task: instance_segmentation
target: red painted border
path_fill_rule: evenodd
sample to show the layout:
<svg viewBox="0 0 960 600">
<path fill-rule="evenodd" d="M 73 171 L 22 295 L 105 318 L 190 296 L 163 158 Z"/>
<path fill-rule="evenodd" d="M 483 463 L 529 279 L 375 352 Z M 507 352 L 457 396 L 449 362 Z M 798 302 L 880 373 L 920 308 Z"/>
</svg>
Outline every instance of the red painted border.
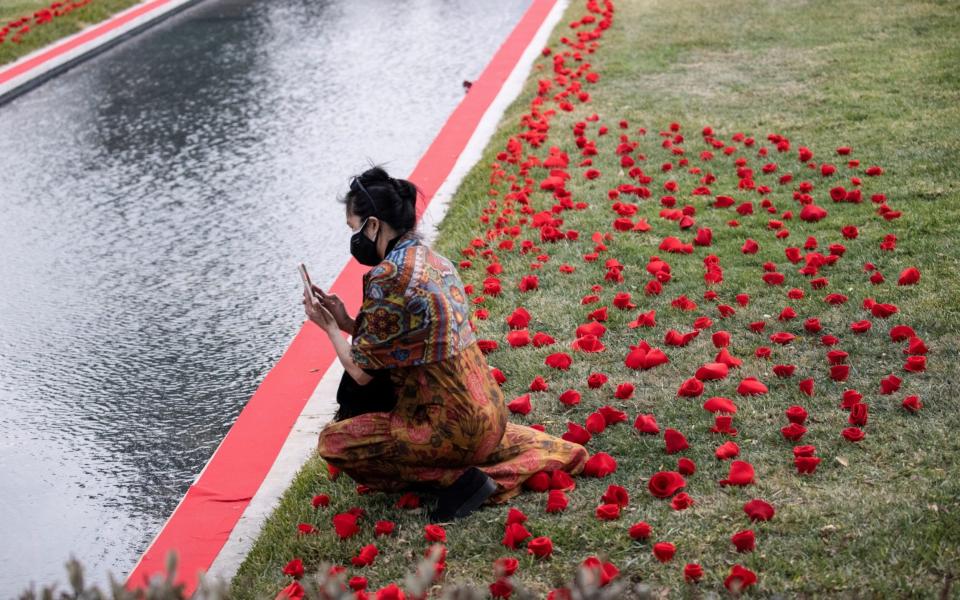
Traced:
<svg viewBox="0 0 960 600">
<path fill-rule="evenodd" d="M 0 71 L 0 84 L 6 83 L 12 79 L 42 66 L 46 63 L 80 46 L 98 38 L 120 27 L 141 16 L 169 3 L 172 0 L 154 0 L 121 13 L 78 35 L 56 44 L 32 58 L 13 65 Z"/>
<path fill-rule="evenodd" d="M 163 574 L 166 554 L 174 548 L 179 553 L 177 581 L 185 584 L 187 596 L 195 591 L 197 572 L 207 570 L 223 547 L 236 523 L 265 478 L 295 422 L 324 373 L 337 357 L 319 327 L 305 323 L 281 358 L 267 375 L 207 464 L 198 481 L 190 487 L 180 504 L 127 579 L 127 589 L 139 589 L 153 574 Z M 423 190 L 425 199 L 417 208 L 420 217 L 439 187 L 448 176 L 485 113 L 555 4 L 557 0 L 533 0 L 527 11 L 447 121 L 409 177 Z M 352 312 L 359 307 L 362 294 L 360 281 L 366 269 L 351 258 L 332 286 Z"/>
</svg>

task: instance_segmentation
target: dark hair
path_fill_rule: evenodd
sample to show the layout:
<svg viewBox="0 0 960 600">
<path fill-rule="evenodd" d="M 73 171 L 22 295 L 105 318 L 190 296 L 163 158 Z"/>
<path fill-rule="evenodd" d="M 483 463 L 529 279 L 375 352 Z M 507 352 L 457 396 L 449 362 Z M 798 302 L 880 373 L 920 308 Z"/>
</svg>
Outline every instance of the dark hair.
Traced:
<svg viewBox="0 0 960 600">
<path fill-rule="evenodd" d="M 386 222 L 401 235 L 416 228 L 416 210 L 417 196 L 422 193 L 416 185 L 407 180 L 391 178 L 381 166 L 373 166 L 365 171 L 358 177 L 360 185 L 353 184 L 354 178 L 351 178 L 351 190 L 339 200 L 344 203 L 348 212 L 356 215 L 362 220 L 370 216 L 374 216 Z"/>
</svg>

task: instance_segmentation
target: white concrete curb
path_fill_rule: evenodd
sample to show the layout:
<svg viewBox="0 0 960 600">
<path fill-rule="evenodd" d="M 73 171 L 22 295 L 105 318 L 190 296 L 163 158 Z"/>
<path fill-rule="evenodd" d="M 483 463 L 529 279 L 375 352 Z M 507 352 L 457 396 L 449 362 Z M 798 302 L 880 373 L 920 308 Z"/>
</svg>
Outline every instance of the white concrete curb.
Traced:
<svg viewBox="0 0 960 600">
<path fill-rule="evenodd" d="M 222 578 L 227 581 L 231 580 L 246 557 L 266 521 L 302 466 L 315 453 L 320 429 L 331 419 L 336 410 L 336 393 L 343 370 L 342 364 L 335 360 L 314 391 L 260 487 L 233 529 L 227 541 L 207 572 L 207 579 Z M 484 114 L 470 139 L 447 178 L 440 186 L 422 215 L 419 226 L 426 243 L 432 244 L 437 234 L 437 227 L 445 215 L 451 199 L 466 174 L 481 157 L 507 107 L 519 94 L 534 62 L 567 7 L 569 0 L 558 0 Z"/>
</svg>

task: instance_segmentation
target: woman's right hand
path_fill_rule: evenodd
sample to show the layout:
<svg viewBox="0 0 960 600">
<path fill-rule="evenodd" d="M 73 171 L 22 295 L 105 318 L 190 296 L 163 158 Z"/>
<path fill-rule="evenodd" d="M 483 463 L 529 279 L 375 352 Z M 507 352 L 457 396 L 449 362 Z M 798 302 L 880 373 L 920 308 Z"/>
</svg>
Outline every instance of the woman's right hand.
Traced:
<svg viewBox="0 0 960 600">
<path fill-rule="evenodd" d="M 320 300 L 322 304 L 333 316 L 339 328 L 343 331 L 349 333 L 353 332 L 354 321 L 348 314 L 342 300 L 335 294 L 328 294 L 316 285 L 312 285 L 312 289 Z"/>
</svg>

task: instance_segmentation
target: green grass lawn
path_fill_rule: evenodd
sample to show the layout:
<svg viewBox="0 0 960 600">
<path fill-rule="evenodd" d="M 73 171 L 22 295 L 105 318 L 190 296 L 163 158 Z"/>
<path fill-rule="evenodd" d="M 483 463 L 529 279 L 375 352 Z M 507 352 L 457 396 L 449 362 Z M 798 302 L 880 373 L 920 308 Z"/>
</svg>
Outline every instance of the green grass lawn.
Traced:
<svg viewBox="0 0 960 600">
<path fill-rule="evenodd" d="M 25 34 L 19 44 L 11 41 L 12 34 L 7 36 L 6 41 L 0 45 L 0 64 L 11 62 L 37 49 L 106 19 L 116 13 L 135 4 L 140 0 L 94 0 L 88 4 L 42 25 L 31 25 L 31 31 Z M 51 5 L 53 1 L 19 0 L 0 0 L 0 27 L 23 16 L 31 16 L 37 11 Z"/>
<path fill-rule="evenodd" d="M 586 445 L 591 452 L 606 451 L 619 461 L 618 471 L 605 479 L 579 478 L 566 513 L 545 514 L 545 495 L 527 492 L 510 504 L 527 513 L 532 534 L 552 536 L 556 550 L 548 561 L 500 546 L 507 506 L 491 507 L 448 526 L 447 582 L 472 581 L 485 588 L 493 580 L 492 562 L 503 555 L 520 559 L 516 580 L 540 594 L 569 582 L 574 565 L 593 553 L 614 562 L 624 578 L 692 597 L 706 590 L 723 592 L 723 580 L 735 562 L 757 571 L 756 595 L 907 597 L 935 597 L 958 572 L 960 561 L 960 419 L 954 391 L 959 374 L 960 218 L 960 1 L 621 1 L 597 52 L 586 57 L 601 76 L 588 103 L 553 117 L 548 142 L 534 152 L 543 159 L 550 144 L 570 152 L 573 198 L 591 203 L 587 210 L 562 212 L 563 228 L 580 230 L 580 241 L 537 244 L 551 256 L 539 271 L 528 270 L 535 254 L 499 251 L 505 293 L 484 303 L 490 319 L 477 321 L 480 337 L 500 342 L 488 360 L 508 376 L 503 388 L 507 401 L 525 392 L 535 375 L 545 375 L 551 390 L 533 394 L 533 412 L 516 422 L 543 424 L 557 436 L 606 403 L 628 412 L 629 422 L 611 426 Z M 271 597 L 290 581 L 280 570 L 295 555 L 313 570 L 324 561 L 348 565 L 361 546 L 376 541 L 381 552 L 373 566 L 349 571 L 369 577 L 371 590 L 401 579 L 424 552 L 424 514 L 392 508 L 396 495 L 357 495 L 349 478 L 328 481 L 323 461 L 315 457 L 302 468 L 232 583 L 237 598 Z M 484 155 L 464 180 L 441 227 L 437 250 L 454 260 L 484 227 L 477 221 L 489 201 L 490 169 L 536 94 L 536 79 L 550 76 L 551 58 L 540 58 L 520 97 L 511 105 Z M 630 137 L 639 141 L 654 198 L 637 202 L 652 231 L 616 233 L 598 262 L 586 263 L 593 231 L 612 231 L 607 189 L 630 181 L 613 155 L 621 118 L 630 121 Z M 688 196 L 698 178 L 677 169 L 665 175 L 658 166 L 672 159 L 657 133 L 678 121 L 691 164 L 700 164 L 701 129 L 708 125 L 726 142 L 738 131 L 757 138 L 756 148 L 701 165 L 717 175 L 711 191 L 756 203 L 753 217 L 707 207 L 710 196 Z M 756 467 L 757 484 L 744 488 L 719 486 L 728 466 L 714 458 L 713 449 L 728 438 L 707 432 L 713 418 L 700 407 L 713 395 L 734 399 L 741 457 Z M 663 181 L 672 177 L 681 183 L 678 206 L 695 205 L 697 226 L 713 228 L 714 244 L 686 256 L 657 250 L 664 236 L 693 237 L 659 216 Z M 700 399 L 676 398 L 677 386 L 716 353 L 709 334 L 721 328 L 733 333 L 732 351 L 744 364 L 723 382 L 710 382 Z M 800 245 L 812 234 L 822 245 L 843 242 L 848 250 L 837 264 L 824 269 L 830 286 L 815 291 L 784 257 L 785 246 Z M 655 471 L 675 469 L 679 456 L 693 458 L 699 470 L 686 481 L 694 506 L 678 512 L 646 492 L 646 481 Z M 785 408 L 800 403 L 811 413 L 803 443 L 815 445 L 822 462 L 814 475 L 796 475 L 790 443 L 780 435 Z M 815 183 L 814 197 L 831 215 L 818 223 L 785 221 L 791 237 L 778 241 L 767 220 L 800 209 L 789 193 L 803 178 Z M 816 315 L 850 355 L 851 375 L 846 383 L 832 383 L 826 376 L 825 348 L 800 323 Z M 864 203 L 832 203 L 827 188 L 849 182 L 845 160 L 833 151 L 847 145 L 863 166 L 881 165 L 882 177 L 863 177 Z M 909 323 L 931 348 L 926 373 L 905 374 L 900 344 L 891 344 L 886 332 L 895 323 Z M 610 306 L 604 353 L 586 355 L 568 350 L 574 329 L 600 305 Z M 522 304 L 533 316 L 529 331 L 544 331 L 557 338 L 555 347 L 508 349 L 504 317 Z M 751 306 L 721 320 L 713 303 L 704 301 L 703 258 L 716 253 L 724 272 L 718 301 L 736 306 L 734 294 L 748 293 Z M 864 441 L 854 444 L 840 437 L 848 415 L 837 408 L 843 389 L 860 389 L 871 410 Z M 586 129 L 601 151 L 593 160 L 602 177 L 584 180 L 570 127 L 596 111 L 601 119 Z M 682 430 L 691 447 L 678 455 L 665 455 L 663 436 L 641 436 L 630 425 L 640 412 L 655 414 L 660 426 Z M 763 215 L 758 194 L 737 190 L 732 159 L 746 155 L 780 215 Z M 672 362 L 648 371 L 631 371 L 622 364 L 628 346 L 642 338 L 666 351 Z M 604 523 L 593 516 L 600 497 L 611 482 L 628 488 L 631 499 L 620 520 Z M 360 537 L 341 542 L 332 534 L 329 517 L 357 505 L 370 514 Z M 660 296 L 644 295 L 646 260 L 655 253 L 670 262 L 673 277 Z M 704 314 L 716 323 L 683 349 L 664 345 L 667 329 L 689 331 L 694 317 Z M 813 149 L 814 160 L 837 163 L 840 173 L 825 180 L 796 161 L 799 145 Z M 773 520 L 751 525 L 740 508 L 751 498 L 764 498 L 777 508 Z M 771 388 L 767 395 L 743 399 L 734 389 L 743 376 L 757 376 Z M 553 49 L 584 11 L 582 2 L 574 0 L 549 41 Z M 897 305 L 901 312 L 889 319 L 872 318 L 860 305 L 867 297 Z M 750 527 L 757 533 L 757 551 L 738 555 L 728 538 Z M 561 373 L 543 366 L 544 356 L 561 349 L 574 355 L 573 368 Z M 884 193 L 902 218 L 888 222 L 877 216 L 872 193 Z M 613 256 L 625 265 L 623 284 L 603 282 L 604 260 Z M 674 561 L 661 565 L 650 552 L 656 540 L 677 544 Z M 768 286 L 759 279 L 768 260 L 786 274 L 785 286 Z M 682 581 L 686 562 L 701 563 L 707 575 L 695 589 Z M 373 538 L 372 520 L 395 519 L 399 528 L 392 538 Z M 923 272 L 919 286 L 896 286 L 897 274 L 911 264 Z M 627 328 L 639 310 L 657 309 L 656 328 Z M 891 372 L 905 379 L 902 390 L 880 396 L 877 382 Z M 653 525 L 650 542 L 633 542 L 626 533 L 640 519 Z M 639 309 L 621 312 L 610 304 L 616 291 L 630 292 Z M 480 288 L 486 262 L 478 256 L 462 278 Z M 520 294 L 516 282 L 528 272 L 540 275 L 540 290 Z M 914 416 L 905 412 L 899 402 L 908 394 L 919 394 L 925 408 Z M 638 387 L 632 400 L 614 400 L 612 387 L 628 380 Z M 569 409 L 556 399 L 568 387 L 583 393 L 582 403 Z M 597 391 L 586 388 L 586 376 L 595 370 L 609 375 L 610 382 Z M 780 155 L 765 138 L 772 132 L 790 138 L 791 150 Z M 581 307 L 580 300 L 596 282 L 604 285 L 599 304 Z M 701 305 L 697 312 L 681 312 L 670 305 L 682 293 Z M 767 335 L 780 330 L 799 334 L 788 347 L 771 344 Z M 770 371 L 777 363 L 797 364 L 797 376 L 781 379 Z M 832 291 L 850 296 L 848 304 L 827 308 L 822 298 Z M 816 377 L 816 394 L 809 398 L 797 391 L 800 378 Z M 887 282 L 872 286 L 862 266 L 875 263 Z M 331 495 L 332 506 L 314 511 L 309 500 L 317 492 Z M 873 321 L 873 330 L 854 336 L 847 325 L 864 318 Z M 549 209 L 553 200 L 539 190 L 531 196 L 536 211 Z M 882 252 L 878 243 L 890 232 L 899 238 L 895 252 Z M 746 237 L 759 241 L 760 252 L 746 256 L 739 251 Z M 321 534 L 297 537 L 299 522 L 315 523 Z M 789 304 L 801 318 L 779 324 L 776 316 Z M 843 225 L 858 225 L 859 237 L 848 241 L 839 234 Z M 776 177 L 789 170 L 798 177 L 791 185 L 777 186 Z M 768 320 L 764 334 L 749 332 L 748 322 Z M 755 347 L 772 346 L 772 359 L 754 358 Z M 766 161 L 781 165 L 775 176 L 759 173 Z M 805 299 L 787 300 L 790 287 L 805 289 Z M 529 174 L 539 184 L 547 171 L 534 167 Z M 577 267 L 572 275 L 557 272 L 564 261 Z M 755 156 L 761 144 L 772 148 L 768 158 Z M 607 137 L 596 136 L 598 123 L 611 128 Z"/>
</svg>

